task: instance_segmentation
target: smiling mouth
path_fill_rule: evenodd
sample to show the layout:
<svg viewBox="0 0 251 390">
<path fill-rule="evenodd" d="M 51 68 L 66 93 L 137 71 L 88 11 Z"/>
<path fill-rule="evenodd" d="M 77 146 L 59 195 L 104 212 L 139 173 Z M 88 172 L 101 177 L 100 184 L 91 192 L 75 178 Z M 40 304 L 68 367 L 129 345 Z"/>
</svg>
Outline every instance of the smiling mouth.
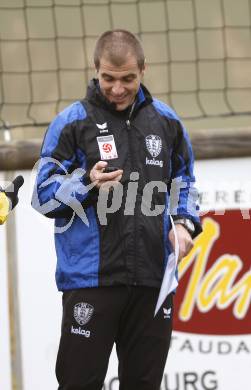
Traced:
<svg viewBox="0 0 251 390">
<path fill-rule="evenodd" d="M 112 97 L 111 97 L 113 102 L 115 103 L 119 103 L 124 101 L 126 98 L 126 96 L 124 96 L 120 98 Z"/>
</svg>

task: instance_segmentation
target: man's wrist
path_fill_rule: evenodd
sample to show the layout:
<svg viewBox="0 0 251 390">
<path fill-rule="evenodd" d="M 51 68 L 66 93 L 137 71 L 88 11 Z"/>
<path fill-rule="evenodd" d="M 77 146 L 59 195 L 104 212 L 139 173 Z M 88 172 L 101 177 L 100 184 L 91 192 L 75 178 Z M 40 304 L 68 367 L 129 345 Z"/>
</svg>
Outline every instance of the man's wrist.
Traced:
<svg viewBox="0 0 251 390">
<path fill-rule="evenodd" d="M 188 232 L 191 236 L 192 237 L 193 237 L 195 230 L 195 226 L 193 222 L 188 218 L 181 217 L 174 220 L 174 223 L 175 225 L 178 224 L 182 225 Z"/>
</svg>

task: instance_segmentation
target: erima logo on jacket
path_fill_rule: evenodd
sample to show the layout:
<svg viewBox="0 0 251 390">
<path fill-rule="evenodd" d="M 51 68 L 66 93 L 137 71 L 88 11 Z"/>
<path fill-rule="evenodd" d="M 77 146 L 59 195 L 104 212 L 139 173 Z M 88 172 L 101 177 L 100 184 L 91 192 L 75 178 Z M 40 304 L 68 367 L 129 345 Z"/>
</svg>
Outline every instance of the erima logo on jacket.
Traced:
<svg viewBox="0 0 251 390">
<path fill-rule="evenodd" d="M 97 124 L 96 122 L 96 125 L 98 128 L 101 134 L 103 133 L 107 133 L 108 132 L 107 123 L 106 121 L 105 123 L 101 124 Z"/>
</svg>

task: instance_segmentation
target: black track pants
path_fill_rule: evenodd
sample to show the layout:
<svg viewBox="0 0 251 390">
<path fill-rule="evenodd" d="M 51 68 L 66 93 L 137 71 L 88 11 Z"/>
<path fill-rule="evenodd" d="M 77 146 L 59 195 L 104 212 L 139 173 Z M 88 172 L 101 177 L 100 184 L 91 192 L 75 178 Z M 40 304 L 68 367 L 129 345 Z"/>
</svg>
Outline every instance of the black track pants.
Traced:
<svg viewBox="0 0 251 390">
<path fill-rule="evenodd" d="M 159 390 L 169 348 L 172 328 L 172 294 L 169 295 L 155 318 L 153 316 L 159 292 L 158 289 L 146 287 L 118 286 L 120 287 L 104 287 L 80 289 L 63 293 L 63 310 L 62 331 L 56 366 L 56 373 L 59 384 L 58 390 L 101 390 L 103 385 L 107 370 L 110 353 L 115 341 L 119 362 L 119 370 L 120 390 Z"/>
</svg>

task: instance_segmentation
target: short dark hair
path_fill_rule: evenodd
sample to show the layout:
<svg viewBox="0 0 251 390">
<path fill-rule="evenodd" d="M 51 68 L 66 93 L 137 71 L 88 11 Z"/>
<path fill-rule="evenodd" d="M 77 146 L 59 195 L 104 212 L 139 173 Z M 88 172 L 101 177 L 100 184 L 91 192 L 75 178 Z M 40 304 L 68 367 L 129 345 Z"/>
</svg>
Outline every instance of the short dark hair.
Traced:
<svg viewBox="0 0 251 390">
<path fill-rule="evenodd" d="M 134 55 L 137 60 L 137 63 L 140 70 L 144 69 L 145 58 L 143 49 L 141 43 L 137 37 L 132 33 L 126 30 L 120 29 L 105 31 L 98 39 L 94 51 L 94 63 L 97 70 L 99 70 L 101 57 L 104 57 L 110 60 L 112 64 L 119 66 L 123 65 L 128 54 Z"/>
</svg>

